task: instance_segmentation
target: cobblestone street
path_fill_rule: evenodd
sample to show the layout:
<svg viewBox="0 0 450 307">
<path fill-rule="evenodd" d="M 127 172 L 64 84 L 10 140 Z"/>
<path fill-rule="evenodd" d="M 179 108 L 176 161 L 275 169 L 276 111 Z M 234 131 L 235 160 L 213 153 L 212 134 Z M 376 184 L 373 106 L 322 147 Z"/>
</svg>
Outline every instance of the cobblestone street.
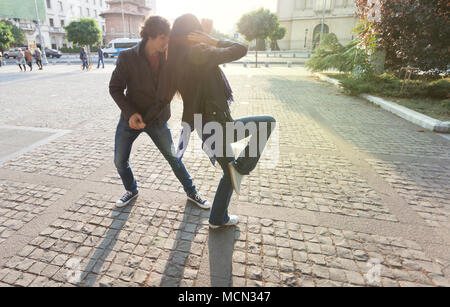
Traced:
<svg viewBox="0 0 450 307">
<path fill-rule="evenodd" d="M 234 119 L 254 115 L 273 115 L 279 125 L 256 170 L 244 180 L 240 197 L 234 193 L 229 212 L 241 218 L 237 228 L 210 230 L 208 226 L 209 212 L 200 209 L 187 200 L 182 187 L 165 160 L 147 135 L 142 134 L 135 143 L 130 160 L 141 194 L 134 205 L 121 209 L 115 208 L 115 203 L 125 191 L 113 163 L 114 135 L 120 112 L 107 91 L 113 65 L 83 73 L 76 65 L 49 65 L 42 71 L 20 73 L 17 66 L 0 67 L 0 266 L 0 286 L 290 286 L 450 286 L 450 141 L 438 134 L 427 131 L 361 99 L 346 96 L 337 88 L 316 79 L 301 67 L 244 68 L 240 65 L 228 65 L 223 69 L 231 84 L 236 102 L 231 106 Z M 193 137 L 183 160 L 201 193 L 212 202 L 222 171 L 213 167 L 203 150 L 197 136 Z M 181 130 L 182 103 L 176 99 L 172 104 L 172 117 L 169 122 L 176 144 Z"/>
</svg>

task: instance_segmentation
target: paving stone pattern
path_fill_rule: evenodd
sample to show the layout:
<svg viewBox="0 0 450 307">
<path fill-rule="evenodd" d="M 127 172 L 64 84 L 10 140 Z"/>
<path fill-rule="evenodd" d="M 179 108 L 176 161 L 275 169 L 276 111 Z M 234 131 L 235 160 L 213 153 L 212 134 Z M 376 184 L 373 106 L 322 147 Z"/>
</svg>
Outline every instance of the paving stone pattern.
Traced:
<svg viewBox="0 0 450 307">
<path fill-rule="evenodd" d="M 130 160 L 141 194 L 134 204 L 122 209 L 115 208 L 114 203 L 124 192 L 113 163 L 114 136 L 120 113 L 109 95 L 107 86 L 113 67 L 83 73 L 73 66 L 57 66 L 31 74 L 18 73 L 12 65 L 0 69 L 1 108 L 0 125 L 35 127 L 71 130 L 67 134 L 16 157 L 0 166 L 0 286 L 247 286 L 251 287 L 360 286 L 450 286 L 449 198 L 450 145 L 448 140 L 418 127 L 360 99 L 346 96 L 334 87 L 314 79 L 303 68 L 244 68 L 230 65 L 225 68 L 234 92 L 233 118 L 270 114 L 277 118 L 276 143 L 269 145 L 255 171 L 243 181 L 241 195 L 233 195 L 229 213 L 239 212 L 240 224 L 237 228 L 212 230 L 208 228 L 209 213 L 186 201 L 182 187 L 149 137 L 143 134 L 135 143 Z M 183 160 L 200 192 L 212 202 L 222 173 L 221 168 L 214 168 L 201 148 L 201 143 L 194 134 Z M 182 103 L 177 99 L 172 105 L 172 117 L 169 123 L 176 144 L 179 138 Z M 23 91 L 24 85 L 40 91 L 38 96 L 35 90 Z"/>
</svg>

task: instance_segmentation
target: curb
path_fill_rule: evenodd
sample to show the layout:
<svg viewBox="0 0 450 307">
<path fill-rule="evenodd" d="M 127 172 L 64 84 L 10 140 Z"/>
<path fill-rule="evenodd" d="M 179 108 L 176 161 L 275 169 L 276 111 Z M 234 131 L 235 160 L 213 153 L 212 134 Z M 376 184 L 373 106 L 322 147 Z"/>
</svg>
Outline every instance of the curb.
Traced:
<svg viewBox="0 0 450 307">
<path fill-rule="evenodd" d="M 450 122 L 443 122 L 420 113 L 390 101 L 385 100 L 385 99 L 367 94 L 362 94 L 358 96 L 363 98 L 400 117 L 408 121 L 418 125 L 428 130 L 443 133 L 450 133 Z M 339 81 L 325 76 L 317 73 L 313 74 L 318 77 L 322 80 L 334 85 L 340 88 L 342 88 Z"/>
</svg>

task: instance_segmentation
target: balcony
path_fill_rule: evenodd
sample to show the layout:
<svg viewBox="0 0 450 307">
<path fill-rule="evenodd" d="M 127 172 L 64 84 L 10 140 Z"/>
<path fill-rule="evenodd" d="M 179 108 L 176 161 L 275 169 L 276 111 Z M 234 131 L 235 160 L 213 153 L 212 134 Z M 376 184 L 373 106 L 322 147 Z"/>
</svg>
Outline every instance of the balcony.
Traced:
<svg viewBox="0 0 450 307">
<path fill-rule="evenodd" d="M 64 34 L 66 33 L 64 29 L 65 28 L 59 27 L 51 27 L 50 25 L 49 30 L 49 32 L 55 34 Z"/>
<path fill-rule="evenodd" d="M 36 30 L 36 25 L 33 23 L 19 23 L 19 28 L 25 31 L 35 32 L 34 31 Z"/>
</svg>

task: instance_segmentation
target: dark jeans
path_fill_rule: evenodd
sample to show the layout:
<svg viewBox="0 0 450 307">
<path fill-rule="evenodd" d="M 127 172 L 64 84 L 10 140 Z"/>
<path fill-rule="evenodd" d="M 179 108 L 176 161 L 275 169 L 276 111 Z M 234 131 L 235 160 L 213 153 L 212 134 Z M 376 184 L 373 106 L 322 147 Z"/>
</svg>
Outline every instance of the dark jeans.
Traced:
<svg viewBox="0 0 450 307">
<path fill-rule="evenodd" d="M 42 60 L 38 60 L 37 58 L 36 62 L 37 66 L 41 69 L 43 68 L 42 64 Z"/>
<path fill-rule="evenodd" d="M 100 67 L 100 63 L 102 63 L 102 67 L 104 68 L 104 61 L 103 57 L 102 57 L 98 59 L 98 64 L 97 68 L 99 68 Z"/>
<path fill-rule="evenodd" d="M 197 191 L 190 176 L 183 163 L 176 158 L 172 137 L 170 130 L 167 123 L 160 126 L 147 127 L 143 130 L 135 130 L 129 127 L 128 123 L 121 118 L 117 127 L 115 138 L 115 149 L 114 162 L 124 186 L 127 191 L 136 192 L 137 190 L 137 184 L 130 166 L 129 159 L 133 143 L 139 135 L 143 132 L 147 133 L 161 153 L 168 162 L 176 176 L 182 185 L 186 193 L 189 194 Z"/>
<path fill-rule="evenodd" d="M 83 71 L 86 67 L 87 70 L 89 68 L 88 65 L 88 60 L 86 59 L 82 59 L 83 64 L 82 62 L 83 68 L 82 67 Z"/>
<path fill-rule="evenodd" d="M 232 157 L 218 157 L 217 161 L 220 165 L 224 173 L 219 183 L 214 200 L 211 211 L 209 222 L 214 225 L 223 225 L 229 221 L 228 208 L 233 193 L 233 189 L 229 172 L 228 165 L 230 162 L 234 162 L 235 167 L 241 174 L 246 175 L 250 174 L 255 169 L 262 154 L 262 151 L 266 145 L 267 141 L 275 127 L 276 121 L 272 116 L 258 116 L 254 117 L 249 117 L 235 120 L 235 122 L 241 122 L 245 124 L 252 122 L 256 123 L 258 130 L 256 135 L 252 135 L 249 144 L 254 137 L 258 143 L 257 157 L 249 157 L 249 148 L 248 144 L 245 150 L 245 155 L 236 159 Z M 263 140 L 263 144 L 259 144 L 260 139 L 259 134 L 261 133 L 259 123 L 263 123 L 267 123 L 267 139 Z M 250 133 L 247 130 L 244 138 L 249 137 Z M 238 141 L 241 139 L 236 139 L 237 135 L 235 132 L 235 140 Z"/>
</svg>

